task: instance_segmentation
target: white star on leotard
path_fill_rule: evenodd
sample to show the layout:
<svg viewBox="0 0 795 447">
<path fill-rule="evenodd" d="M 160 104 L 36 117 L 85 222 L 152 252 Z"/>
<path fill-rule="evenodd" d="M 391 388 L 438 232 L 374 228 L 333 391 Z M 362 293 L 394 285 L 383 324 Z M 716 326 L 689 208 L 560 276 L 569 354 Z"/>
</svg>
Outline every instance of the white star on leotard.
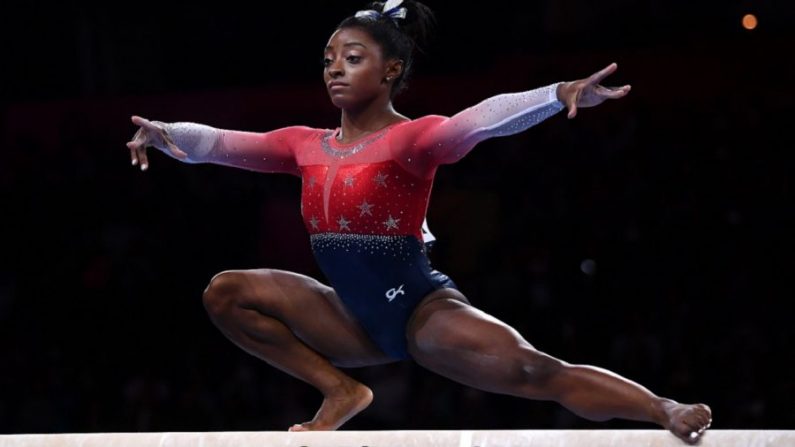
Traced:
<svg viewBox="0 0 795 447">
<path fill-rule="evenodd" d="M 310 176 L 308 180 L 309 188 L 312 190 L 316 183 L 316 179 L 315 176 Z"/>
<path fill-rule="evenodd" d="M 372 214 L 371 209 L 372 209 L 374 205 L 367 203 L 365 199 L 361 204 L 356 207 L 360 209 L 360 217 L 366 214 L 372 216 Z"/>
<path fill-rule="evenodd" d="M 373 179 L 373 181 L 379 186 L 387 187 L 386 186 L 386 179 L 390 176 L 385 174 L 384 174 L 380 171 L 379 170 L 377 174 Z"/>
<path fill-rule="evenodd" d="M 353 187 L 354 179 L 354 177 L 350 174 L 349 174 L 344 178 L 343 183 L 344 181 L 344 187 Z"/>
<path fill-rule="evenodd" d="M 393 229 L 397 230 L 399 222 L 402 219 L 397 219 L 393 218 L 390 213 L 387 220 L 382 223 L 386 226 L 386 230 Z"/>
<path fill-rule="evenodd" d="M 351 223 L 343 217 L 345 216 L 341 216 L 339 220 L 336 222 L 339 224 L 340 228 L 340 230 L 346 230 L 350 231 L 350 229 L 347 224 Z"/>
<path fill-rule="evenodd" d="M 317 230 L 319 229 L 318 224 L 318 219 L 313 215 L 309 221 L 313 229 Z"/>
</svg>

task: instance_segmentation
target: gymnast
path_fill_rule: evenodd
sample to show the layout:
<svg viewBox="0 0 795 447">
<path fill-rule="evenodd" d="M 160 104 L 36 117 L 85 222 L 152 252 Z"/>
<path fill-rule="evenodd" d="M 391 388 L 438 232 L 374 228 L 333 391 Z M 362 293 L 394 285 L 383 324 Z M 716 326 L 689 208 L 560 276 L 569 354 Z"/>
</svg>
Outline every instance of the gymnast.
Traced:
<svg viewBox="0 0 795 447">
<path fill-rule="evenodd" d="M 147 147 L 153 147 L 185 163 L 210 163 L 266 173 L 290 173 L 302 179 L 301 211 L 314 255 L 330 286 L 300 274 L 275 269 L 227 270 L 213 276 L 203 294 L 203 302 L 212 321 L 226 337 L 248 353 L 318 389 L 325 397 L 313 420 L 291 426 L 292 431 L 335 430 L 370 404 L 374 396 L 367 386 L 351 378 L 339 368 L 382 364 L 410 358 L 431 371 L 478 389 L 532 399 L 556 401 L 579 416 L 598 422 L 616 418 L 657 423 L 687 443 L 697 443 L 712 421 L 710 408 L 703 404 L 685 404 L 657 396 L 643 386 L 599 367 L 571 364 L 537 350 L 510 326 L 472 306 L 449 277 L 431 267 L 427 253 L 432 237 L 424 221 L 435 172 L 439 166 L 457 162 L 485 139 L 519 133 L 567 108 L 567 118 L 574 118 L 579 110 L 626 96 L 631 86 L 605 87 L 599 83 L 618 68 L 615 62 L 587 78 L 491 97 L 450 117 L 430 115 L 412 119 L 397 112 L 391 102 L 404 86 L 417 48 L 426 39 L 434 17 L 428 7 L 416 1 L 391 0 L 385 3 L 375 2 L 339 23 L 324 49 L 324 80 L 332 103 L 341 110 L 341 124 L 336 130 L 294 126 L 262 133 L 219 129 L 191 122 L 167 123 L 131 116 L 139 128 L 128 145 L 133 165 L 148 170 Z"/>
</svg>

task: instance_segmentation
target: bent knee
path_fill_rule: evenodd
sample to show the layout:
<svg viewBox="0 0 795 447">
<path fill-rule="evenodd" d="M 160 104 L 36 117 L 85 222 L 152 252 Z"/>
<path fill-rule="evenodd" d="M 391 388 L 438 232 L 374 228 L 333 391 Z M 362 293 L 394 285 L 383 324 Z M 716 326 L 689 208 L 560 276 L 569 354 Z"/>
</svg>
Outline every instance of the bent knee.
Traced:
<svg viewBox="0 0 795 447">
<path fill-rule="evenodd" d="M 218 315 L 223 313 L 232 307 L 240 303 L 245 292 L 245 286 L 247 282 L 246 272 L 238 270 L 228 270 L 216 274 L 210 281 L 203 293 L 202 298 L 204 306 L 207 311 L 210 315 Z"/>
<path fill-rule="evenodd" d="M 545 388 L 549 382 L 559 375 L 565 367 L 565 363 L 560 360 L 534 349 L 523 348 L 518 356 L 516 356 L 514 363 L 514 368 L 518 377 L 524 383 L 532 387 Z"/>
</svg>

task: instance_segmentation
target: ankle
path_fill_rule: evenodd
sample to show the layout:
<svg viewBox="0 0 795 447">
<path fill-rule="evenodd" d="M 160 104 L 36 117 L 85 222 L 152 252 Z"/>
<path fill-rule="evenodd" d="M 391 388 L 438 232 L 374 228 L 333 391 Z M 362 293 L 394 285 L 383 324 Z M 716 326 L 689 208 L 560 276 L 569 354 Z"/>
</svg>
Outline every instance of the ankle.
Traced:
<svg viewBox="0 0 795 447">
<path fill-rule="evenodd" d="M 323 392 L 324 397 L 328 399 L 347 399 L 354 395 L 363 394 L 371 391 L 367 387 L 359 382 L 352 379 L 347 379 Z"/>
<path fill-rule="evenodd" d="M 669 411 L 668 411 L 671 406 L 677 404 L 677 402 L 671 399 L 665 398 L 656 398 L 652 404 L 652 417 L 654 422 L 662 426 L 667 428 L 670 418 Z"/>
</svg>

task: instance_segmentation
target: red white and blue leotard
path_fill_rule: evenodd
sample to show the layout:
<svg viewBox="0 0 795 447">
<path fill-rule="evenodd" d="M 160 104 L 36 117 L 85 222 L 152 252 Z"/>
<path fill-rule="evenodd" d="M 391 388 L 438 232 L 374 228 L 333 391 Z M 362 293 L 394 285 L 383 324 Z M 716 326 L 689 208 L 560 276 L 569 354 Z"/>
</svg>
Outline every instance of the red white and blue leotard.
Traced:
<svg viewBox="0 0 795 447">
<path fill-rule="evenodd" d="M 189 154 L 188 163 L 207 162 L 265 172 L 280 172 L 293 174 L 302 178 L 301 212 L 310 237 L 313 252 L 322 270 L 341 299 L 380 348 L 394 358 L 407 358 L 405 331 L 406 324 L 417 304 L 434 289 L 456 286 L 447 276 L 431 268 L 423 241 L 422 228 L 437 166 L 458 161 L 479 142 L 490 137 L 517 133 L 560 111 L 563 106 L 556 98 L 554 84 L 537 90 L 493 97 L 450 118 L 434 115 L 393 124 L 348 144 L 338 142 L 339 130 L 319 129 L 297 126 L 261 133 L 222 130 L 192 123 L 162 123 L 177 146 Z"/>
</svg>

